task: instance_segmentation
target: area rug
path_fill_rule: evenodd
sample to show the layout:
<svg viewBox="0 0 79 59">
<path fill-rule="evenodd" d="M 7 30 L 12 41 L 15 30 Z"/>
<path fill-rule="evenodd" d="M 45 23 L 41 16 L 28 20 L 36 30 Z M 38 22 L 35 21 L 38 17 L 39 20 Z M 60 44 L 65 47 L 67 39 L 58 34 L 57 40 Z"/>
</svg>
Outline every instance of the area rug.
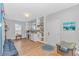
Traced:
<svg viewBox="0 0 79 59">
<path fill-rule="evenodd" d="M 17 50 L 16 49 L 12 40 L 10 39 L 6 40 L 5 39 L 5 43 L 3 49 L 3 56 L 15 56 L 19 55 Z"/>
<path fill-rule="evenodd" d="M 44 44 L 42 47 L 42 49 L 46 51 L 50 51 L 54 50 L 54 46 L 48 45 L 49 44 Z"/>
</svg>

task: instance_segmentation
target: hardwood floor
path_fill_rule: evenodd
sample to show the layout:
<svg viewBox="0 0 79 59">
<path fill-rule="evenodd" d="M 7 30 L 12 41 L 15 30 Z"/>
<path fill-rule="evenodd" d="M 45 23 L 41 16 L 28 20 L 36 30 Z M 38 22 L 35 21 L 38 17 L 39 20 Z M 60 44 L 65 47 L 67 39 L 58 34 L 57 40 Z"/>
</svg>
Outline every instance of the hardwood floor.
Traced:
<svg viewBox="0 0 79 59">
<path fill-rule="evenodd" d="M 30 40 L 24 39 L 23 40 L 16 40 L 14 42 L 16 48 L 18 50 L 20 56 L 49 56 L 49 55 L 52 56 L 53 54 L 51 54 L 51 52 L 46 51 L 41 48 L 44 44 L 39 42 L 34 42 Z M 54 55 L 55 56 L 55 54 Z M 53 52 L 53 51 L 52 51 Z M 51 55 L 50 54 L 51 54 Z"/>
</svg>

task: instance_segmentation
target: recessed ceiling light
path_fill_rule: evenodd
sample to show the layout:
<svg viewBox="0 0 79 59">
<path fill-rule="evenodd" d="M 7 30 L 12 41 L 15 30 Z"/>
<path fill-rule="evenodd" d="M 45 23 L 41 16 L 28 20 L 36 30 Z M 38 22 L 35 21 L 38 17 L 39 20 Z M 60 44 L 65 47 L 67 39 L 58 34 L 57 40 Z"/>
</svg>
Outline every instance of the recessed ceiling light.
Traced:
<svg viewBox="0 0 79 59">
<path fill-rule="evenodd" d="M 25 15 L 28 19 L 31 15 L 30 13 L 26 13 Z"/>
</svg>

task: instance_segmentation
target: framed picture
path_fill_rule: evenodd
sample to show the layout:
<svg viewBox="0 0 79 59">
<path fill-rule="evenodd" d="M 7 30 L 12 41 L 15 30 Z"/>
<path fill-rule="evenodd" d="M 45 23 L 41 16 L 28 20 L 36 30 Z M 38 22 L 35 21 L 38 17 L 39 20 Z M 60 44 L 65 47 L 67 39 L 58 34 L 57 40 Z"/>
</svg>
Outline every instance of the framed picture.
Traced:
<svg viewBox="0 0 79 59">
<path fill-rule="evenodd" d="M 63 30 L 70 31 L 75 31 L 76 28 L 75 23 L 76 22 L 64 22 L 63 25 Z"/>
</svg>

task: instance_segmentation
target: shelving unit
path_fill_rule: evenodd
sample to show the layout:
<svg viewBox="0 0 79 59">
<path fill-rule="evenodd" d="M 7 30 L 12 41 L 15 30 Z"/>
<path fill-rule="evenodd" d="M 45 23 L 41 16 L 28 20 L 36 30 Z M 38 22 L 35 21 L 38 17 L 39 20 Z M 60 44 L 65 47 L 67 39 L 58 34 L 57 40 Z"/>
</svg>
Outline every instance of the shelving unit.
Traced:
<svg viewBox="0 0 79 59">
<path fill-rule="evenodd" d="M 38 17 L 38 18 L 29 22 L 28 23 L 28 28 L 29 26 L 28 30 L 29 30 L 31 34 L 28 36 L 31 36 L 31 39 L 37 41 L 44 41 L 44 17 Z"/>
<path fill-rule="evenodd" d="M 38 22 L 37 26 L 37 29 L 38 31 L 41 35 L 41 41 L 44 41 L 44 17 L 40 17 L 37 21 Z M 38 20 L 39 20 L 40 21 L 38 21 Z"/>
</svg>

